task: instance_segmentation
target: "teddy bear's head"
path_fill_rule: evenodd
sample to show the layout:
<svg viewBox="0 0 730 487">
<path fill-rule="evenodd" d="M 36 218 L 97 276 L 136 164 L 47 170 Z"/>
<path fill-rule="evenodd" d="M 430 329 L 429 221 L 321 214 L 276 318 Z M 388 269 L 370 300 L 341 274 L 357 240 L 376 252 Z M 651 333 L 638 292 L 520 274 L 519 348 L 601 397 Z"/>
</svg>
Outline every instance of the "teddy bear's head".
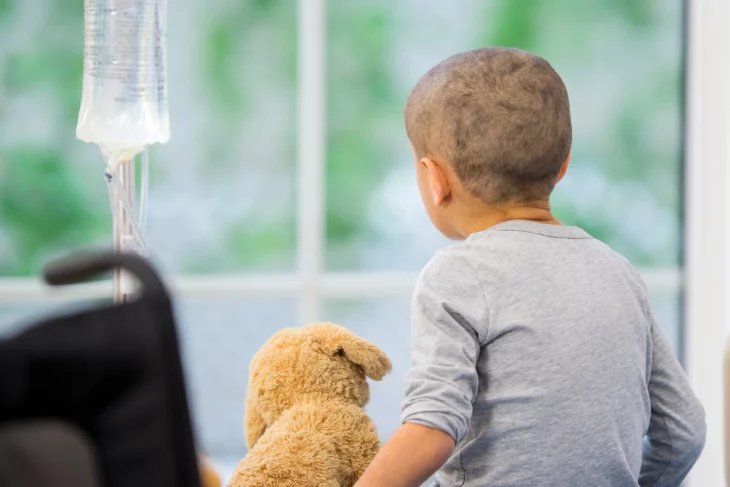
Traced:
<svg viewBox="0 0 730 487">
<path fill-rule="evenodd" d="M 285 411 L 295 404 L 302 401 L 343 402 L 363 406 L 369 401 L 369 388 L 366 378 L 380 380 L 392 369 L 391 361 L 379 348 L 353 334 L 344 328 L 330 323 L 322 323 L 299 328 L 282 330 L 276 334 L 260 349 L 251 362 L 246 411 L 246 440 L 250 448 L 263 433 L 266 426 L 271 424 Z"/>
</svg>

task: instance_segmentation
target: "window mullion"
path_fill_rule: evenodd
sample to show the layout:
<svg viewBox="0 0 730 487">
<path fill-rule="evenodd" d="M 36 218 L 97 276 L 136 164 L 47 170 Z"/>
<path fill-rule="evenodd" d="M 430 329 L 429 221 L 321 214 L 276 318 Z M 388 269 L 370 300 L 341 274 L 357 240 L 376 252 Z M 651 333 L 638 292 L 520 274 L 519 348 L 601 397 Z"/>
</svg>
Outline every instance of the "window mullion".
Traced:
<svg viewBox="0 0 730 487">
<path fill-rule="evenodd" d="M 324 0 L 299 0 L 298 77 L 298 145 L 297 248 L 297 261 L 302 285 L 299 297 L 299 320 L 304 323 L 320 319 L 321 296 L 319 292 L 325 243 L 325 215 L 324 192 L 325 188 L 324 153 L 325 140 L 324 55 L 325 19 Z"/>
</svg>

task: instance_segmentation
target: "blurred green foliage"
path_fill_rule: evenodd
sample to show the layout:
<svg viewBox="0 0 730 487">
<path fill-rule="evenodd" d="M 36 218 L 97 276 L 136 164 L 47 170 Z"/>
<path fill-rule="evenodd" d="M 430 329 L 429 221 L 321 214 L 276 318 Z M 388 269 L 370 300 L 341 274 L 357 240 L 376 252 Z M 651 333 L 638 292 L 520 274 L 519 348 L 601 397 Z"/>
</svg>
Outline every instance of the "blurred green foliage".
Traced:
<svg viewBox="0 0 730 487">
<path fill-rule="evenodd" d="M 327 211 L 326 229 L 328 241 L 336 244 L 341 241 L 362 238 L 369 232 L 363 221 L 372 192 L 395 161 L 395 154 L 384 153 L 383 147 L 374 137 L 379 133 L 381 122 L 400 112 L 403 104 L 400 94 L 394 87 L 395 82 L 392 67 L 389 63 L 394 37 L 391 15 L 387 7 L 374 8 L 366 2 L 328 2 L 328 34 L 332 42 L 327 43 L 328 75 L 328 94 L 327 117 L 328 121 L 327 148 Z"/>
<path fill-rule="evenodd" d="M 498 0 L 482 3 L 454 2 L 454 11 L 430 12 L 431 2 L 423 2 L 423 13 L 412 4 L 408 18 L 391 2 L 365 1 L 328 2 L 328 88 L 327 213 L 328 265 L 333 268 L 355 268 L 369 265 L 359 261 L 359 254 L 383 238 L 363 222 L 379 183 L 400 165 L 411 164 L 404 132 L 399 125 L 409 88 L 418 80 L 412 75 L 406 85 L 393 74 L 411 58 L 428 56 L 424 48 L 419 52 L 393 53 L 404 38 L 426 46 L 433 37 L 454 48 L 453 52 L 489 46 L 511 46 L 531 51 L 546 57 L 563 76 L 572 96 L 575 133 L 571 178 L 578 178 L 592 170 L 607 187 L 604 204 L 583 200 L 584 195 L 558 190 L 553 205 L 562 221 L 581 226 L 642 266 L 677 266 L 680 258 L 681 210 L 682 1 L 596 0 Z M 645 234 L 650 234 L 653 223 L 661 230 L 662 242 L 649 242 L 626 221 L 635 211 L 632 198 L 623 198 L 625 205 L 612 206 L 608 199 L 629 192 L 631 187 L 647 194 L 633 196 L 650 200 L 643 214 Z M 596 102 L 613 95 L 619 102 L 602 113 L 592 112 L 592 100 L 584 95 L 573 97 L 574 92 L 594 88 Z M 461 14 L 463 25 L 457 36 L 448 19 L 467 3 L 469 10 Z M 660 148 L 646 137 L 653 129 L 663 140 Z M 600 119 L 600 133 L 587 133 L 586 126 Z M 646 58 L 658 45 L 662 55 Z M 418 76 L 442 58 L 434 58 L 431 65 L 424 65 Z M 382 220 L 396 220 L 395 215 L 381 215 Z M 601 93 L 601 88 L 619 93 Z"/>
<path fill-rule="evenodd" d="M 621 215 L 632 212 L 632 207 L 602 208 L 598 202 L 586 207 L 575 195 L 559 192 L 555 205 L 560 216 L 610 243 L 642 266 L 674 266 L 679 260 L 681 195 L 681 24 L 666 26 L 681 15 L 681 1 L 585 0 L 499 0 L 491 2 L 454 2 L 453 8 L 472 23 L 452 32 L 424 30 L 429 5 L 446 5 L 436 1 L 419 4 L 370 0 L 327 1 L 327 215 L 328 267 L 360 268 L 359 250 L 384 238 L 367 218 L 378 189 L 395 169 L 409 163 L 401 110 L 415 77 L 403 72 L 410 53 L 396 52 L 405 40 L 459 37 L 463 49 L 492 45 L 518 46 L 546 56 L 565 76 L 570 90 L 583 87 L 596 66 L 615 68 L 622 95 L 616 115 L 600 129 L 601 137 L 576 139 L 573 157 L 577 175 L 581 168 L 594 170 L 610 188 L 639 188 L 651 204 L 673 217 L 674 230 L 663 242 L 652 247 L 624 228 Z M 83 52 L 83 2 L 64 3 L 45 1 L 46 8 L 29 15 L 30 3 L 0 0 L 0 274 L 27 275 L 36 272 L 43 261 L 59 250 L 110 241 L 109 212 L 101 178 L 102 159 L 73 139 L 80 99 Z M 205 121 L 198 140 L 174 140 L 178 148 L 204 147 L 205 159 L 190 170 L 195 179 L 211 188 L 230 180 L 229 173 L 242 164 L 251 175 L 261 170 L 262 162 L 233 145 L 245 128 L 258 126 L 262 89 L 279 90 L 286 102 L 286 135 L 276 142 L 285 158 L 269 176 L 294 180 L 296 109 L 297 3 L 292 0 L 210 0 L 203 7 L 179 1 L 170 7 L 172 23 L 185 8 L 197 22 L 185 27 L 199 42 L 191 53 L 170 44 L 170 59 L 193 63 L 192 94 L 171 99 L 173 136 L 188 111 L 216 114 Z M 190 248 L 175 267 L 182 272 L 208 272 L 289 268 L 293 265 L 296 223 L 293 203 L 288 211 L 271 216 L 254 208 L 224 230 L 210 248 Z M 607 44 L 627 35 L 640 47 L 656 42 L 668 29 L 676 31 L 676 53 L 667 61 L 639 60 L 625 44 L 614 49 L 600 48 L 595 33 L 604 31 Z M 152 193 L 168 182 L 172 164 L 153 163 Z M 664 139 L 661 151 L 646 141 L 657 120 L 670 121 L 656 132 Z M 574 107 L 578 129 L 590 124 L 590 107 Z M 25 27 L 17 23 L 30 18 L 41 24 L 26 27 L 42 34 L 23 37 Z M 261 141 L 260 152 L 266 152 L 268 142 Z M 585 63 L 585 78 L 577 77 Z M 596 99 L 605 96 L 596 88 Z"/>
<path fill-rule="evenodd" d="M 98 151 L 75 140 L 75 129 L 81 97 L 83 57 L 83 0 L 66 4 L 45 0 L 45 8 L 34 11 L 36 5 L 0 0 L 0 275 L 36 275 L 43 263 L 59 251 L 89 246 L 111 244 L 111 221 L 103 178 L 103 161 Z M 202 146 L 206 160 L 166 160 L 161 158 L 171 147 L 153 147 L 151 171 L 152 197 L 179 173 L 191 174 L 200 184 L 211 187 L 230 182 L 230 174 L 243 164 L 255 172 L 260 160 L 250 159 L 231 142 L 241 138 L 241 126 L 257 123 L 255 105 L 261 86 L 244 74 L 262 69 L 274 73 L 275 88 L 293 100 L 296 89 L 296 3 L 289 0 L 231 2 L 215 1 L 206 6 L 195 3 L 170 5 L 170 36 L 191 36 L 179 23 L 193 17 L 200 44 L 197 50 L 185 51 L 171 41 L 168 53 L 171 67 L 192 63 L 195 79 L 171 79 L 171 93 L 179 93 L 180 85 L 193 86 L 191 93 L 171 99 L 172 152 L 187 153 Z M 194 243 L 170 264 L 177 272 L 204 272 L 292 268 L 296 231 L 292 208 L 283 219 L 258 215 L 257 210 L 216 233 L 210 248 Z M 203 125 L 197 140 L 175 135 L 189 113 L 215 113 Z M 286 156 L 283 167 L 294 168 L 296 145 L 293 120 L 287 137 L 278 142 Z M 173 216 L 179 223 L 150 221 L 151 226 L 173 227 L 182 236 L 196 232 L 182 216 Z M 153 257 L 166 258 L 166 249 L 152 248 Z M 267 36 L 275 36 L 275 44 L 257 46 Z M 254 54 L 263 53 L 268 64 L 261 66 Z M 210 219 L 216 220 L 216 208 L 212 209 Z M 289 110 L 294 118 L 294 102 Z"/>
<path fill-rule="evenodd" d="M 109 223 L 95 209 L 70 169 L 71 165 L 59 153 L 33 147 L 20 147 L 6 152 L 4 156 L 4 168 L 0 184 L 0 218 L 4 222 L 3 230 L 14 244 L 11 256 L 4 255 L 0 265 L 0 274 L 27 274 L 35 271 L 43 262 L 38 261 L 39 255 L 48 255 L 61 252 L 81 242 L 93 241 L 95 236 L 106 232 Z M 41 186 L 44 191 L 30 190 Z"/>
<path fill-rule="evenodd" d="M 250 173 L 259 172 L 266 161 L 250 159 L 249 152 L 237 152 L 230 142 L 241 138 L 242 126 L 260 123 L 255 117 L 269 117 L 265 111 L 255 111 L 255 105 L 261 97 L 264 86 L 256 77 L 259 72 L 271 77 L 270 84 L 284 96 L 289 97 L 286 136 L 276 141 L 286 155 L 287 161 L 280 163 L 293 181 L 296 155 L 296 102 L 295 95 L 297 88 L 297 15 L 296 2 L 289 0 L 249 0 L 231 3 L 218 0 L 219 6 L 223 6 L 222 13 L 210 16 L 203 35 L 204 43 L 198 53 L 199 75 L 205 86 L 205 99 L 189 101 L 209 104 L 216 115 L 210 121 L 212 127 L 207 133 L 205 166 L 200 178 L 214 186 L 237 166 L 245 165 Z M 184 270 L 195 273 L 224 272 L 244 270 L 286 270 L 294 267 L 296 225 L 293 204 L 285 215 L 272 219 L 260 215 L 256 207 L 239 223 L 230 227 L 215 249 L 200 249 L 186 257 Z M 268 42 L 259 32 L 263 27 L 269 36 L 275 37 L 275 42 Z M 280 195 L 270 194 L 269 198 L 278 199 Z M 257 140 L 261 145 L 267 142 Z"/>
</svg>

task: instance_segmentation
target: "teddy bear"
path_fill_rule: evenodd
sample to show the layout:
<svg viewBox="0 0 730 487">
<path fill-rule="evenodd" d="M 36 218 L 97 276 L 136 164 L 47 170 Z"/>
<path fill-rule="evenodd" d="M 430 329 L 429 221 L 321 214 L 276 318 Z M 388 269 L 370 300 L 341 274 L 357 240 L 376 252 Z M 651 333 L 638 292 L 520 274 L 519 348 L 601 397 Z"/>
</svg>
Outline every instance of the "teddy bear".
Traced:
<svg viewBox="0 0 730 487">
<path fill-rule="evenodd" d="M 200 487 L 221 487 L 221 482 L 220 477 L 208 459 L 208 458 L 201 454 L 198 454 L 198 464 L 200 479 Z"/>
<path fill-rule="evenodd" d="M 388 357 L 377 347 L 340 326 L 328 322 L 279 331 L 255 354 L 250 365 L 248 390 L 245 407 L 245 438 L 249 451 L 232 475 L 229 487 L 352 487 L 379 451 L 380 443 L 375 426 L 363 409 L 370 397 L 367 379 L 380 380 L 391 371 L 392 365 Z"/>
</svg>

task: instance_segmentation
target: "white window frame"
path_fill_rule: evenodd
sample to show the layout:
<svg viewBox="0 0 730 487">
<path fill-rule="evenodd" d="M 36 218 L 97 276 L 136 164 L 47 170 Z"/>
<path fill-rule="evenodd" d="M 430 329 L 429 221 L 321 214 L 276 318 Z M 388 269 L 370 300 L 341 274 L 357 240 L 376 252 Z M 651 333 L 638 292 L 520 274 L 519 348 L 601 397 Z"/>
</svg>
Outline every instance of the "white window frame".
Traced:
<svg viewBox="0 0 730 487">
<path fill-rule="evenodd" d="M 170 279 L 171 287 L 176 297 L 195 299 L 234 299 L 267 297 L 296 298 L 299 304 L 299 320 L 304 323 L 322 320 L 322 301 L 328 299 L 358 300 L 410 296 L 417 277 L 416 273 L 388 272 L 328 272 L 324 269 L 325 235 L 325 146 L 326 136 L 325 113 L 325 44 L 326 22 L 325 0 L 299 0 L 298 67 L 298 92 L 297 219 L 297 270 L 291 273 L 190 276 L 177 276 Z M 36 278 L 0 278 L 0 306 L 107 298 L 111 292 L 111 283 L 103 282 L 58 289 L 47 287 Z M 682 276 L 678 268 L 646 269 L 641 272 L 654 293 L 676 293 L 681 287 Z"/>
<path fill-rule="evenodd" d="M 695 391 L 705 407 L 708 431 L 706 447 L 689 480 L 690 485 L 699 487 L 723 485 L 724 457 L 723 433 L 722 350 L 730 324 L 730 175 L 730 37 L 728 30 L 730 19 L 730 3 L 726 0 L 688 0 L 687 79 L 686 97 L 687 101 L 685 199 L 685 256 L 686 291 L 685 306 L 685 363 Z"/>
<path fill-rule="evenodd" d="M 693 476 L 693 486 L 719 486 L 722 466 L 720 387 L 721 378 L 719 353 L 713 353 L 724 340 L 728 315 L 727 293 L 730 288 L 730 269 L 725 249 L 730 229 L 730 171 L 726 171 L 730 104 L 717 104 L 717 95 L 725 92 L 729 79 L 726 72 L 719 77 L 715 70 L 730 63 L 730 50 L 716 40 L 728 37 L 723 28 L 730 18 L 727 0 L 687 0 L 689 15 L 688 81 L 687 100 L 688 111 L 686 169 L 687 190 L 686 211 L 686 286 L 680 268 L 640 270 L 652 293 L 674 295 L 686 287 L 685 344 L 687 365 L 697 392 L 707 408 L 709 430 L 708 447 Z M 297 207 L 297 269 L 291 273 L 190 276 L 174 276 L 168 280 L 177 299 L 201 299 L 294 298 L 299 304 L 298 318 L 302 324 L 324 319 L 322 309 L 324 300 L 361 300 L 410 296 L 417 276 L 413 273 L 329 272 L 324 268 L 325 236 L 325 40 L 326 24 L 325 0 L 299 0 Z M 46 286 L 38 278 L 0 278 L 0 308 L 104 298 L 111 297 L 111 282 L 101 282 L 57 289 Z"/>
</svg>

